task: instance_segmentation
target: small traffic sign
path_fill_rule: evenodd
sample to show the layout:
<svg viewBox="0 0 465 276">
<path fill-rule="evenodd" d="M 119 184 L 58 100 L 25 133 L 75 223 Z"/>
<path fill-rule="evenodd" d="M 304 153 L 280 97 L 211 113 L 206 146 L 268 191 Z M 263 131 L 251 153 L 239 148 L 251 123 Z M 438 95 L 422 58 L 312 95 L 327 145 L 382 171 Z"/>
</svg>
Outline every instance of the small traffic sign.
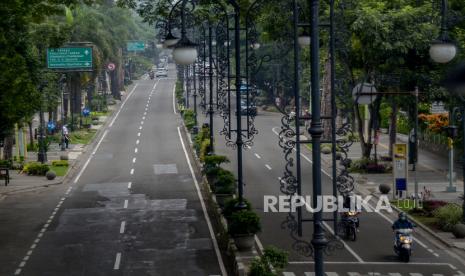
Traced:
<svg viewBox="0 0 465 276">
<path fill-rule="evenodd" d="M 47 125 L 47 127 L 50 132 L 54 130 L 56 126 L 54 122 L 53 121 L 49 121 Z"/>
<path fill-rule="evenodd" d="M 107 65 L 107 69 L 110 71 L 111 71 L 115 70 L 116 66 L 114 63 L 110 63 Z"/>
<path fill-rule="evenodd" d="M 90 109 L 88 108 L 84 108 L 82 112 L 85 117 L 86 117 L 90 115 Z"/>
</svg>

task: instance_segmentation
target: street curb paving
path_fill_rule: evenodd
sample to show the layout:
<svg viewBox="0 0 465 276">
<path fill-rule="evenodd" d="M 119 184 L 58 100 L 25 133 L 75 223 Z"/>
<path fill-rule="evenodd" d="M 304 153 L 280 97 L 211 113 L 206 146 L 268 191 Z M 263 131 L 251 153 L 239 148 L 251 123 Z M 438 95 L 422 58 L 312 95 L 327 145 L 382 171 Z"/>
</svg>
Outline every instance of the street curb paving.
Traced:
<svg viewBox="0 0 465 276">
<path fill-rule="evenodd" d="M 444 245 L 450 248 L 454 248 L 459 249 L 463 251 L 465 249 L 456 246 L 452 244 L 443 238 L 433 231 L 427 226 L 417 220 L 411 216 L 407 214 L 408 218 L 412 221 L 423 230 L 432 236 L 438 241 L 442 243 Z M 371 195 L 380 200 L 380 196 L 374 193 L 370 193 L 369 191 L 361 191 L 361 190 L 357 188 L 356 190 L 362 194 L 367 195 Z M 390 207 L 398 213 L 403 212 L 402 210 L 397 207 L 393 205 Z"/>
</svg>

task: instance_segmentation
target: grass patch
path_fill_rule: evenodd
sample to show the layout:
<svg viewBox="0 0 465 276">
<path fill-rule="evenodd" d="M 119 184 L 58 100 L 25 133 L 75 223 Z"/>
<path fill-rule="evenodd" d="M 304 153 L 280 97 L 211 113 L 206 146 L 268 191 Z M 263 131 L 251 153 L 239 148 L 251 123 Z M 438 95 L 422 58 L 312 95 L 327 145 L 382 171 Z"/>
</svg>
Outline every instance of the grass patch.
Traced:
<svg viewBox="0 0 465 276">
<path fill-rule="evenodd" d="M 65 176 L 67 172 L 69 167 L 67 166 L 50 166 L 50 170 L 54 171 L 55 172 L 57 176 Z"/>
<path fill-rule="evenodd" d="M 70 136 L 70 143 L 75 144 L 84 144 L 86 145 L 90 143 L 94 137 L 96 133 L 96 130 L 90 129 L 86 129 L 88 130 L 79 130 L 71 133 Z"/>
<path fill-rule="evenodd" d="M 91 111 L 91 116 L 109 116 L 111 113 L 111 111 L 93 111 L 92 113 Z"/>
</svg>

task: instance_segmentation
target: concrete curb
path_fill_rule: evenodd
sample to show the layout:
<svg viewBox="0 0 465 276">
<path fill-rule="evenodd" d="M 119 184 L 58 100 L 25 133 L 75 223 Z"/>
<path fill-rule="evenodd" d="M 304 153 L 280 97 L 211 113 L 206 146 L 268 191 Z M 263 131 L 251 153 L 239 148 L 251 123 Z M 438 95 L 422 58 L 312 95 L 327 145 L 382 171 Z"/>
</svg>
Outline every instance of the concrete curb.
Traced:
<svg viewBox="0 0 465 276">
<path fill-rule="evenodd" d="M 217 202 L 216 197 L 210 188 L 207 178 L 201 173 L 202 165 L 194 149 L 191 137 L 181 117 L 182 131 L 188 141 L 190 154 L 192 155 L 194 161 L 196 172 L 201 178 L 202 191 L 205 196 L 209 216 L 214 220 L 216 234 L 219 245 L 224 251 L 223 257 L 227 257 L 230 268 L 232 265 L 234 275 L 239 276 L 246 276 L 248 273 L 250 262 L 260 255 L 255 248 L 258 248 L 255 238 L 255 247 L 250 251 L 238 251 L 233 240 L 229 235 L 227 231 L 228 228 L 226 219 L 225 219 Z"/>
</svg>

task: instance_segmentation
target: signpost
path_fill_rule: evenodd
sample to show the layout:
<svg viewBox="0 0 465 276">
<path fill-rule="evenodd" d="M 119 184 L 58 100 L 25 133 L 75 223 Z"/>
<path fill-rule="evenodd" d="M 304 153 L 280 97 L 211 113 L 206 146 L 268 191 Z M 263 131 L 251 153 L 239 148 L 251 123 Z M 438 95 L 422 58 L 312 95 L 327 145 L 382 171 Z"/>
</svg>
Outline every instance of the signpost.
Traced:
<svg viewBox="0 0 465 276">
<path fill-rule="evenodd" d="M 93 66 L 92 49 L 91 47 L 66 47 L 62 48 L 47 48 L 47 69 L 54 69 L 64 71 L 92 71 Z"/>
<path fill-rule="evenodd" d="M 127 42 L 127 51 L 130 52 L 144 51 L 145 49 L 145 42 L 143 41 L 131 41 Z"/>
<path fill-rule="evenodd" d="M 441 101 L 436 101 L 431 104 L 430 112 L 433 114 L 441 114 L 446 113 L 448 112 L 445 107 L 445 104 Z"/>
<path fill-rule="evenodd" d="M 393 157 L 393 168 L 394 182 L 396 194 L 400 197 L 402 197 L 402 192 L 407 190 L 408 166 L 407 144 L 394 144 Z"/>
</svg>

